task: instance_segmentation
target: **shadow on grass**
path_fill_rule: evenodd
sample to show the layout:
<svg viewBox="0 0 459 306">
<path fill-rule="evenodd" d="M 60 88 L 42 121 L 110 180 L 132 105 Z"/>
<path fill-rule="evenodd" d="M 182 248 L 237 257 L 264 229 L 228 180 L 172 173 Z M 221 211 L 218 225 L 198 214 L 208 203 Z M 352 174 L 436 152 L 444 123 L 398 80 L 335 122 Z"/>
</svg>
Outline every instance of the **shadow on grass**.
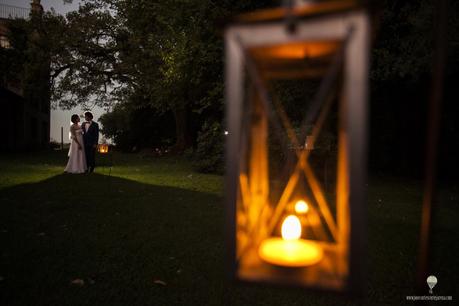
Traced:
<svg viewBox="0 0 459 306">
<path fill-rule="evenodd" d="M 294 304 L 304 299 L 304 293 L 261 287 L 235 287 L 224 281 L 223 218 L 222 199 L 215 195 L 175 188 L 144 184 L 124 179 L 96 174 L 90 175 L 70 175 L 62 174 L 37 183 L 20 185 L 0 190 L 0 243 L 1 247 L 0 268 L 0 305 L 199 305 L 290 304 Z M 82 279 L 85 285 L 79 286 L 70 284 L 74 279 Z"/>
<path fill-rule="evenodd" d="M 185 302 L 188 296 L 199 298 L 199 294 L 210 294 L 198 284 L 221 278 L 220 272 L 222 252 L 221 197 L 174 188 L 152 186 L 123 179 L 94 174 L 90 175 L 59 175 L 35 184 L 26 184 L 0 190 L 0 219 L 1 263 L 0 276 L 4 279 L 0 283 L 0 305 L 20 304 L 29 305 L 61 305 L 68 304 L 82 305 L 89 301 L 93 304 L 141 304 L 147 301 L 164 304 Z M 80 288 L 70 285 L 70 280 L 81 278 L 86 284 Z M 153 283 L 157 279 L 166 282 L 167 287 Z"/>
<path fill-rule="evenodd" d="M 415 245 L 408 243 L 417 230 L 417 224 L 405 224 L 394 220 L 375 217 L 370 220 L 369 245 L 370 264 L 368 300 L 354 300 L 334 295 L 310 293 L 306 291 L 257 286 L 246 287 L 233 285 L 225 281 L 224 267 L 222 198 L 216 195 L 188 190 L 140 183 L 120 178 L 94 174 L 90 175 L 59 175 L 35 184 L 24 184 L 0 190 L 0 278 L 0 305 L 363 305 L 399 305 L 405 303 L 405 295 L 413 295 L 411 281 L 415 260 Z M 71 280 L 82 279 L 85 285 L 72 285 Z M 452 253 L 446 260 L 454 260 Z"/>
</svg>

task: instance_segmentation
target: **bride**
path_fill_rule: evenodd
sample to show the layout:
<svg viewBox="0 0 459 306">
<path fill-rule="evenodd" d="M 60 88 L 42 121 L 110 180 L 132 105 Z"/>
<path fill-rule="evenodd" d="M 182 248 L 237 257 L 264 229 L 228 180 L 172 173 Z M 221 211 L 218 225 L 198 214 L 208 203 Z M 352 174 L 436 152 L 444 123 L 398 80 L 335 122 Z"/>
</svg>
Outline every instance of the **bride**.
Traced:
<svg viewBox="0 0 459 306">
<path fill-rule="evenodd" d="M 83 138 L 82 133 L 83 133 L 82 129 L 78 123 L 80 119 L 78 115 L 74 114 L 71 118 L 72 125 L 70 127 L 70 134 L 71 142 L 68 155 L 69 159 L 66 167 L 64 172 L 69 173 L 85 173 L 87 168 L 85 154 Z"/>
</svg>

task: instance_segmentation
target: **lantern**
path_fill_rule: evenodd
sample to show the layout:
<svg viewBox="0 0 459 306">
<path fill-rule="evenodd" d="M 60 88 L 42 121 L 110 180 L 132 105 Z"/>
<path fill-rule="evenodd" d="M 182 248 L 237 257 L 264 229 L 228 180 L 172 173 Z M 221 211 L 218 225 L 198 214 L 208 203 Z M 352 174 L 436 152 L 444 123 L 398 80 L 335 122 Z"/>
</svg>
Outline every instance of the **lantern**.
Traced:
<svg viewBox="0 0 459 306">
<path fill-rule="evenodd" d="M 107 154 L 109 151 L 109 145 L 107 144 L 99 144 L 98 147 L 98 152 L 102 154 Z"/>
<path fill-rule="evenodd" d="M 276 283 L 338 291 L 360 291 L 363 286 L 364 237 L 366 164 L 368 60 L 369 46 L 369 23 L 367 12 L 354 1 L 323 1 L 289 9 L 278 8 L 251 13 L 239 17 L 225 30 L 226 66 L 226 119 L 229 131 L 226 144 L 226 203 L 228 256 L 231 277 L 242 281 Z M 325 190 L 323 180 L 328 180 L 321 169 L 333 169 L 333 190 Z M 289 105 L 283 101 L 289 99 L 294 89 L 299 89 L 301 100 Z M 307 87 L 317 91 L 310 95 L 301 92 Z M 284 96 L 286 87 L 292 89 Z"/>
</svg>

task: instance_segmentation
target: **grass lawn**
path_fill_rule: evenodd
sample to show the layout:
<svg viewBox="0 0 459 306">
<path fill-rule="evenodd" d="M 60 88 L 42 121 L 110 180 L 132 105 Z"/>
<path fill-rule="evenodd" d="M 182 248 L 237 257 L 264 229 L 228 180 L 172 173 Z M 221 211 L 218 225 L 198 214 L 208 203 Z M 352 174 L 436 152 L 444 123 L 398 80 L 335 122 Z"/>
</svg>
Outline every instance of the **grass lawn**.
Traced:
<svg viewBox="0 0 459 306">
<path fill-rule="evenodd" d="M 371 178 L 368 189 L 368 258 L 361 259 L 368 264 L 367 293 L 364 298 L 354 299 L 333 294 L 274 287 L 238 285 L 226 282 L 224 271 L 223 210 L 222 177 L 195 173 L 186 161 L 116 153 L 110 177 L 108 168 L 98 167 L 94 175 L 66 175 L 62 173 L 67 158 L 61 151 L 35 154 L 0 157 L 0 305 L 245 305 L 412 305 L 405 296 L 416 294 L 414 285 L 422 193 L 420 182 L 391 178 Z M 459 188 L 451 185 L 441 188 L 434 217 L 432 274 L 437 275 L 438 283 L 434 290 L 435 295 L 453 295 L 453 299 L 459 298 L 457 287 L 459 271 Z M 80 284 L 72 284 L 76 279 Z"/>
</svg>

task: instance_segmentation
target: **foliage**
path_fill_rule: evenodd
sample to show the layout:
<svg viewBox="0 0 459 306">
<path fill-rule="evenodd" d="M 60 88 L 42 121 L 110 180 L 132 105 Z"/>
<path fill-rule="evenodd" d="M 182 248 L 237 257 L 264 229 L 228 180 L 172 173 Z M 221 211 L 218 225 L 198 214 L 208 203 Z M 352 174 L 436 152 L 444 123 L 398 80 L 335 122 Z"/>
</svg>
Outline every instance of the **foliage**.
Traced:
<svg viewBox="0 0 459 306">
<path fill-rule="evenodd" d="M 117 104 L 112 111 L 104 114 L 100 118 L 103 128 L 102 132 L 105 137 L 113 139 L 117 146 L 121 150 L 130 152 L 140 150 L 144 148 L 161 148 L 170 146 L 173 142 L 174 138 L 172 119 L 170 112 L 159 114 L 153 108 L 146 106 L 135 107 L 131 104 Z"/>
<path fill-rule="evenodd" d="M 416 1 L 385 0 L 380 3 L 383 8 L 380 12 L 379 25 L 376 29 L 372 51 L 371 84 L 371 107 L 370 164 L 374 170 L 393 173 L 420 176 L 424 170 L 423 152 L 425 151 L 426 127 L 430 115 L 427 111 L 427 105 L 432 89 L 432 70 L 434 49 L 436 10 L 435 1 L 424 0 Z M 449 1 L 448 15 L 447 46 L 448 59 L 445 69 L 445 109 L 441 118 L 453 126 L 457 126 L 454 114 L 456 109 L 457 93 L 453 84 L 459 72 L 459 63 L 457 55 L 459 51 L 459 19 L 456 13 L 459 7 L 458 1 Z M 447 143 L 449 153 L 444 152 L 439 160 L 446 165 L 453 165 L 458 148 L 453 140 L 456 134 L 453 130 L 445 129 L 440 133 Z"/>
<path fill-rule="evenodd" d="M 11 47 L 6 49 L 0 47 L 0 63 L 2 67 L 0 74 L 2 85 L 9 82 L 23 89 L 24 97 L 33 104 L 40 104 L 44 107 L 48 105 L 50 96 L 50 78 L 52 74 L 50 69 L 50 65 L 53 60 L 53 54 L 56 54 L 60 50 L 59 39 L 63 33 L 65 19 L 53 11 L 40 14 L 32 14 L 28 20 L 21 19 L 9 20 L 8 25 L 8 37 Z"/>
<path fill-rule="evenodd" d="M 11 48 L 0 48 L 0 65 L 2 68 L 0 71 L 0 81 L 4 86 L 7 81 L 18 81 L 24 73 L 23 66 L 26 61 L 26 55 L 24 51 L 27 49 L 27 26 L 25 21 L 20 19 L 12 20 L 9 25 L 9 33 L 8 37 Z"/>
<path fill-rule="evenodd" d="M 413 83 L 419 81 L 422 76 L 429 73 L 432 65 L 433 47 L 435 32 L 435 1 L 425 0 L 411 0 L 407 1 L 393 0 L 385 0 L 378 4 L 382 7 L 377 22 L 376 37 L 372 51 L 372 64 L 371 77 L 376 82 L 406 80 Z M 448 30 L 447 44 L 450 54 L 457 54 L 458 50 L 459 28 L 459 19 L 456 14 L 459 4 L 454 1 L 449 1 Z M 447 67 L 448 72 L 458 64 L 457 57 L 450 59 L 456 64 Z"/>
<path fill-rule="evenodd" d="M 215 121 L 208 121 L 203 124 L 202 129 L 198 134 L 197 141 L 197 146 L 193 158 L 193 166 L 199 171 L 207 173 L 218 173 L 222 174 L 224 170 L 224 145 L 225 135 L 220 123 Z"/>
<path fill-rule="evenodd" d="M 433 31 L 433 5 L 431 1 L 391 1 L 389 0 L 384 3 L 384 9 L 381 15 L 377 41 L 373 51 L 372 57 L 373 61 L 372 78 L 380 81 L 400 79 L 408 78 L 414 81 L 419 79 L 420 75 L 429 71 L 432 55 L 431 42 Z"/>
<path fill-rule="evenodd" d="M 123 46 L 118 45 L 117 41 L 123 33 L 116 19 L 108 9 L 96 3 L 87 2 L 76 11 L 68 13 L 66 17 L 66 23 L 63 29 L 64 33 L 60 39 L 60 44 L 62 48 L 55 53 L 52 60 L 53 75 L 53 100 L 60 108 L 70 108 L 77 105 L 86 106 L 91 103 L 105 108 L 121 99 L 125 93 L 125 83 L 130 80 L 129 71 L 120 61 L 120 55 L 123 51 Z"/>
</svg>

